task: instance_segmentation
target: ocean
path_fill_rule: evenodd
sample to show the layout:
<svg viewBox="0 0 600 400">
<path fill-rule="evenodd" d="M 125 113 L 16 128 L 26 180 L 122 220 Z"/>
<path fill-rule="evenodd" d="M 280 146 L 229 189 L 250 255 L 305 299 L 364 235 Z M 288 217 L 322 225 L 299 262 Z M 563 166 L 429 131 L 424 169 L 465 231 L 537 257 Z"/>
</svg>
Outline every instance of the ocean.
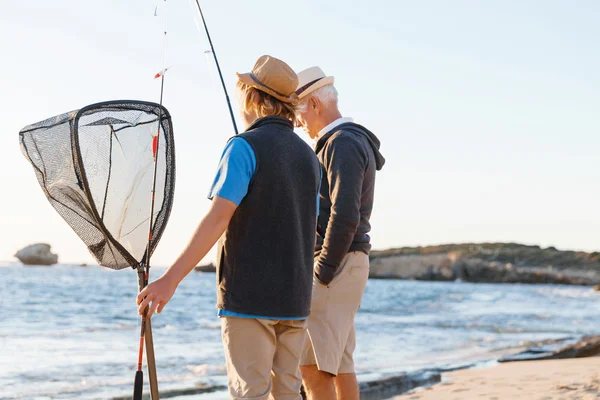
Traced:
<svg viewBox="0 0 600 400">
<path fill-rule="evenodd" d="M 23 267 L 15 263 L 0 263 L 0 399 L 107 399 L 131 395 L 136 366 L 139 325 L 136 306 L 137 276 L 134 270 L 113 271 L 96 266 Z M 366 381 L 430 367 L 452 367 L 486 362 L 529 342 L 599 333 L 600 295 L 585 287 L 424 282 L 388 280 L 370 280 L 356 322 L 358 344 L 355 359 L 359 381 Z M 200 385 L 217 386 L 226 385 L 226 373 L 220 336 L 220 325 L 215 308 L 215 275 L 191 272 L 164 311 L 152 318 L 160 391 L 192 388 Z M 228 399 L 227 393 L 221 390 L 211 394 L 182 397 L 177 399 Z M 165 269 L 155 268 L 150 271 L 155 278 Z"/>
</svg>

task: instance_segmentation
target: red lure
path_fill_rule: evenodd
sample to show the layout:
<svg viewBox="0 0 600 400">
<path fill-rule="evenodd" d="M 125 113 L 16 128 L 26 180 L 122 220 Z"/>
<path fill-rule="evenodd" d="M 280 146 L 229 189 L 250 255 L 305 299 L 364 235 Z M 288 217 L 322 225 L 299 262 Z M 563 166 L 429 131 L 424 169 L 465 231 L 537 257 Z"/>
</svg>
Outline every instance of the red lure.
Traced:
<svg viewBox="0 0 600 400">
<path fill-rule="evenodd" d="M 158 148 L 158 134 L 154 136 L 153 135 L 152 148 L 153 156 L 155 159 L 157 154 Z"/>
</svg>

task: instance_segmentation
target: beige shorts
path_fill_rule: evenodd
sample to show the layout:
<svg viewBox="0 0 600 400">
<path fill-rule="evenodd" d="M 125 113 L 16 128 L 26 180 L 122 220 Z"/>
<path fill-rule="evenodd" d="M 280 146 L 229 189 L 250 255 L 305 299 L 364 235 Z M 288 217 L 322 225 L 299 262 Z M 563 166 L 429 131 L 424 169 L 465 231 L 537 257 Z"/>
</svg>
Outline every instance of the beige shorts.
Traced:
<svg viewBox="0 0 600 400">
<path fill-rule="evenodd" d="M 301 377 L 299 371 L 299 360 L 303 350 L 306 337 L 306 320 L 290 321 L 285 321 L 228 317 L 221 318 L 222 333 L 228 376 L 229 391 L 231 399 L 253 399 L 300 400 Z"/>
<path fill-rule="evenodd" d="M 359 308 L 369 275 L 369 256 L 361 252 L 353 252 L 346 255 L 340 266 L 340 272 L 328 286 L 323 285 L 314 277 L 313 282 L 313 289 L 311 309 L 311 313 L 308 319 L 308 335 L 310 340 L 307 340 L 301 361 L 301 365 L 317 365 L 318 369 L 335 375 L 347 373 L 354 373 L 353 353 L 356 345 L 354 319 Z"/>
</svg>

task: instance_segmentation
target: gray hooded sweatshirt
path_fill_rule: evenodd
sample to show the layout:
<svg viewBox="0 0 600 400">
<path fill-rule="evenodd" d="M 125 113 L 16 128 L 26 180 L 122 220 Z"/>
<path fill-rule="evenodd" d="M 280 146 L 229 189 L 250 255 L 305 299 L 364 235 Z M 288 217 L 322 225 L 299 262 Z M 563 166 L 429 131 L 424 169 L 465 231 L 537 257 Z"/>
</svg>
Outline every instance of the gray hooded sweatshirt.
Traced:
<svg viewBox="0 0 600 400">
<path fill-rule="evenodd" d="M 318 140 L 315 151 L 323 168 L 320 196 L 320 213 L 317 226 L 317 240 L 315 252 L 315 275 L 324 284 L 329 284 L 336 275 L 343 259 L 348 252 L 361 251 L 368 255 L 371 248 L 369 233 L 371 227 L 369 221 L 373 207 L 376 170 L 381 170 L 386 161 L 379 151 L 380 142 L 374 134 L 359 124 L 351 122 L 341 124 Z"/>
</svg>

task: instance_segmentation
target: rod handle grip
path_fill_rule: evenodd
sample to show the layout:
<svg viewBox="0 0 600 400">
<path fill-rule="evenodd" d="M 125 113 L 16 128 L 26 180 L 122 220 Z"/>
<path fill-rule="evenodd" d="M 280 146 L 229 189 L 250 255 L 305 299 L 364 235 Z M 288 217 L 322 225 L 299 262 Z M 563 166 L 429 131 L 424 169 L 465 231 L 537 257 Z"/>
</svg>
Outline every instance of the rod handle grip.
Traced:
<svg viewBox="0 0 600 400">
<path fill-rule="evenodd" d="M 135 379 L 134 383 L 133 400 L 142 400 L 143 388 L 143 371 L 136 371 Z"/>
</svg>

